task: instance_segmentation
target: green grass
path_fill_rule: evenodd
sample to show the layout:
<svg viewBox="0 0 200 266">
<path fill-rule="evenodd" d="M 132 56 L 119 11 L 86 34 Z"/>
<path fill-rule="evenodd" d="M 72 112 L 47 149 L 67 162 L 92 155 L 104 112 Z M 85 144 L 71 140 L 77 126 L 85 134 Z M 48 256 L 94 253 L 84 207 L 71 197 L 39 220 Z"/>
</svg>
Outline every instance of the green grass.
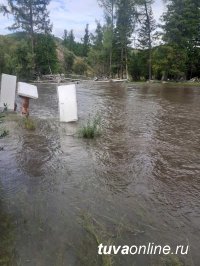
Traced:
<svg viewBox="0 0 200 266">
<path fill-rule="evenodd" d="M 9 133 L 9 131 L 4 129 L 5 130 L 0 130 L 0 138 L 2 138 L 6 137 Z"/>
<path fill-rule="evenodd" d="M 5 129 L 1 128 L 0 129 L 0 139 L 6 137 L 9 133 L 9 131 Z M 4 113 L 0 113 L 0 124 L 4 122 L 5 114 Z"/>
<path fill-rule="evenodd" d="M 5 116 L 5 114 L 4 113 L 0 113 L 0 123 L 3 123 Z"/>
<path fill-rule="evenodd" d="M 105 240 L 105 229 L 103 225 L 104 224 L 101 224 L 88 213 L 81 213 L 80 216 L 80 221 L 83 227 L 83 228 L 87 234 L 87 237 L 83 240 L 85 240 L 83 244 L 82 249 L 79 250 L 80 254 L 80 258 L 82 265 L 86 265 L 88 266 L 93 265 L 110 266 L 114 265 L 113 255 L 107 255 L 95 256 L 92 254 L 96 254 L 98 250 L 98 246 L 102 243 L 106 243 L 111 246 L 113 240 L 109 239 Z"/>
<path fill-rule="evenodd" d="M 30 130 L 35 130 L 36 128 L 34 121 L 28 117 L 27 117 L 23 119 L 23 125 L 25 129 Z"/>
<path fill-rule="evenodd" d="M 8 266 L 15 265 L 14 263 L 15 249 L 14 243 L 15 239 L 15 235 L 14 230 L 15 229 L 14 224 L 13 218 L 7 213 L 4 210 L 4 208 L 2 203 L 0 200 L 0 240 L 1 238 L 0 245 L 0 265 L 4 266 Z M 1 194 L 3 190 L 1 186 L 0 188 L 0 192 Z"/>
<path fill-rule="evenodd" d="M 7 103 L 4 103 L 4 107 L 3 112 L 7 112 L 8 111 L 8 107 Z"/>
<path fill-rule="evenodd" d="M 174 255 L 168 255 L 162 258 L 161 259 L 160 263 L 158 263 L 162 266 L 184 266 L 183 262 L 181 262 L 178 256 Z"/>
<path fill-rule="evenodd" d="M 101 133 L 101 120 L 99 116 L 95 116 L 93 119 L 89 118 L 86 123 L 81 126 L 78 131 L 78 136 L 83 138 L 92 139 L 100 135 Z"/>
</svg>

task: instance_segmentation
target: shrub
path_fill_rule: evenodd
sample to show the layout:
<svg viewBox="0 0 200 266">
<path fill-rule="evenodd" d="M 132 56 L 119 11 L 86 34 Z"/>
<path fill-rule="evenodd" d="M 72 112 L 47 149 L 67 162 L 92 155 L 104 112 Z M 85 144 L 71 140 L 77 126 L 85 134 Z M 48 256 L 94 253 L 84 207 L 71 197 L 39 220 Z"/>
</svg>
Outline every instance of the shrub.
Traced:
<svg viewBox="0 0 200 266">
<path fill-rule="evenodd" d="M 81 75 L 85 73 L 87 69 L 87 65 L 85 63 L 82 59 L 78 59 L 77 62 L 76 60 L 73 66 L 73 70 L 76 74 Z"/>
<path fill-rule="evenodd" d="M 100 135 L 101 133 L 101 120 L 99 116 L 96 116 L 92 119 L 88 119 L 86 123 L 87 124 L 82 125 L 82 126 L 78 131 L 79 138 L 80 137 L 91 139 L 96 137 Z"/>
<path fill-rule="evenodd" d="M 7 103 L 4 103 L 4 107 L 3 112 L 7 112 L 8 111 L 8 107 Z"/>
<path fill-rule="evenodd" d="M 2 138 L 6 137 L 9 133 L 9 131 L 7 130 L 1 130 L 0 133 L 0 138 Z"/>
<path fill-rule="evenodd" d="M 24 117 L 23 123 L 25 128 L 29 130 L 35 130 L 36 127 L 33 121 L 34 120 L 29 119 L 31 118 L 26 117 L 25 119 Z"/>
<path fill-rule="evenodd" d="M 69 52 L 65 52 L 64 57 L 64 66 L 65 72 L 70 73 L 72 72 L 74 61 L 74 57 L 73 53 Z"/>
</svg>

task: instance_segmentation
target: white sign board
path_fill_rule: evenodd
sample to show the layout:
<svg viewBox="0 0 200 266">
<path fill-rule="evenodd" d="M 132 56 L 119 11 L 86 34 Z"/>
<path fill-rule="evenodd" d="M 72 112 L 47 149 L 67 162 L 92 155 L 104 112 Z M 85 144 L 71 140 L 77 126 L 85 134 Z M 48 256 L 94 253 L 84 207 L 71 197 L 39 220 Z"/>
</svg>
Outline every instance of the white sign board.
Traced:
<svg viewBox="0 0 200 266">
<path fill-rule="evenodd" d="M 0 101 L 0 107 L 4 108 L 4 104 L 6 104 L 8 109 L 10 110 L 14 110 L 15 99 L 16 87 L 16 83 L 17 77 L 12 75 L 2 74 L 1 80 L 1 84 Z"/>
<path fill-rule="evenodd" d="M 61 122 L 71 122 L 76 121 L 78 120 L 77 107 L 76 88 L 74 84 L 70 85 L 66 85 L 58 86 L 57 90 L 58 94 L 59 105 L 60 119 Z"/>
<path fill-rule="evenodd" d="M 18 82 L 18 95 L 21 96 L 30 98 L 35 99 L 39 98 L 38 97 L 38 91 L 36 86 L 26 83 L 22 82 Z"/>
</svg>

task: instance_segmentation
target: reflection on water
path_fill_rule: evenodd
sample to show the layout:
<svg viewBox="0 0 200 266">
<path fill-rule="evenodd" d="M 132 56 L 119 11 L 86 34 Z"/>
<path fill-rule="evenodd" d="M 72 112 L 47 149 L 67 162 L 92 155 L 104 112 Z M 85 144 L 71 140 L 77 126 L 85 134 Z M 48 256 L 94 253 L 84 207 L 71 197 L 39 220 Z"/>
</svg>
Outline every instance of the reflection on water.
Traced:
<svg viewBox="0 0 200 266">
<path fill-rule="evenodd" d="M 13 262 L 14 264 L 14 260 L 13 259 L 15 255 L 14 244 L 13 245 L 14 237 L 14 225 L 12 222 L 12 217 L 7 213 L 6 208 L 4 205 L 4 199 L 3 201 L 4 195 L 4 191 L 3 191 L 1 183 L 0 184 L 0 241 L 0 265 L 12 265 Z"/>
<path fill-rule="evenodd" d="M 15 226 L 15 240 L 11 246 L 15 250 L 14 265 L 48 266 L 61 265 L 123 265 L 166 265 L 160 256 L 121 256 L 103 258 L 97 256 L 97 243 L 114 243 L 120 245 L 147 244 L 151 242 L 158 244 L 168 244 L 173 246 L 190 243 L 191 253 L 179 259 L 189 265 L 198 265 L 199 258 L 200 190 L 200 159 L 199 155 L 200 127 L 200 92 L 199 88 L 164 85 L 139 85 L 101 84 L 88 82 L 77 86 L 79 122 L 70 124 L 60 124 L 58 118 L 57 98 L 55 85 L 39 85 L 39 100 L 31 101 L 30 108 L 37 125 L 36 132 L 29 132 L 22 129 L 13 130 L 8 138 L 3 139 L 4 151 L 0 151 L 0 175 L 3 192 L 1 196 L 8 215 L 12 215 Z M 104 132 L 100 138 L 90 141 L 77 138 L 75 134 L 79 125 L 91 115 L 101 114 Z M 169 261 L 168 265 L 176 265 Z"/>
<path fill-rule="evenodd" d="M 56 159 L 60 152 L 59 137 L 58 130 L 57 130 L 47 122 L 41 121 L 37 123 L 37 128 L 38 132 L 34 133 L 30 132 L 24 132 L 20 139 L 16 156 L 16 160 L 20 168 L 28 175 L 42 178 L 44 176 L 49 172 L 50 174 L 54 171 L 59 167 L 59 163 Z"/>
</svg>

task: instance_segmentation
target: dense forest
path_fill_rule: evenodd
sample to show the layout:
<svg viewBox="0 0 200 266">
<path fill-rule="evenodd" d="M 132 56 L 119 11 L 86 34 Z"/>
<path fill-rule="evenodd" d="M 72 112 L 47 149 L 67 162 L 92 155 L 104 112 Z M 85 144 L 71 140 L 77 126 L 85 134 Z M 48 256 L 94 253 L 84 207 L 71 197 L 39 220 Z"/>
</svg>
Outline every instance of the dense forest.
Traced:
<svg viewBox="0 0 200 266">
<path fill-rule="evenodd" d="M 10 26 L 10 30 L 15 33 L 5 36 L 0 36 L 0 72 L 15 74 L 22 78 L 33 78 L 44 74 L 61 73 L 74 73 L 84 75 L 102 77 L 113 77 L 126 78 L 134 80 L 149 80 L 153 79 L 164 80 L 185 80 L 200 76 L 200 0 L 165 0 L 166 5 L 166 9 L 160 20 L 160 24 L 157 23 L 153 15 L 152 8 L 153 0 L 98 0 L 99 5 L 104 11 L 104 23 L 102 26 L 99 21 L 96 21 L 96 31 L 91 34 L 89 24 L 83 25 L 85 32 L 80 42 L 76 42 L 73 29 L 67 29 L 67 24 L 63 32 L 63 39 L 52 36 L 52 29 L 53 25 L 49 18 L 49 14 L 47 10 L 50 0 L 7 0 L 7 5 L 0 6 L 0 10 L 4 15 L 8 15 L 14 17 L 14 24 Z"/>
</svg>

